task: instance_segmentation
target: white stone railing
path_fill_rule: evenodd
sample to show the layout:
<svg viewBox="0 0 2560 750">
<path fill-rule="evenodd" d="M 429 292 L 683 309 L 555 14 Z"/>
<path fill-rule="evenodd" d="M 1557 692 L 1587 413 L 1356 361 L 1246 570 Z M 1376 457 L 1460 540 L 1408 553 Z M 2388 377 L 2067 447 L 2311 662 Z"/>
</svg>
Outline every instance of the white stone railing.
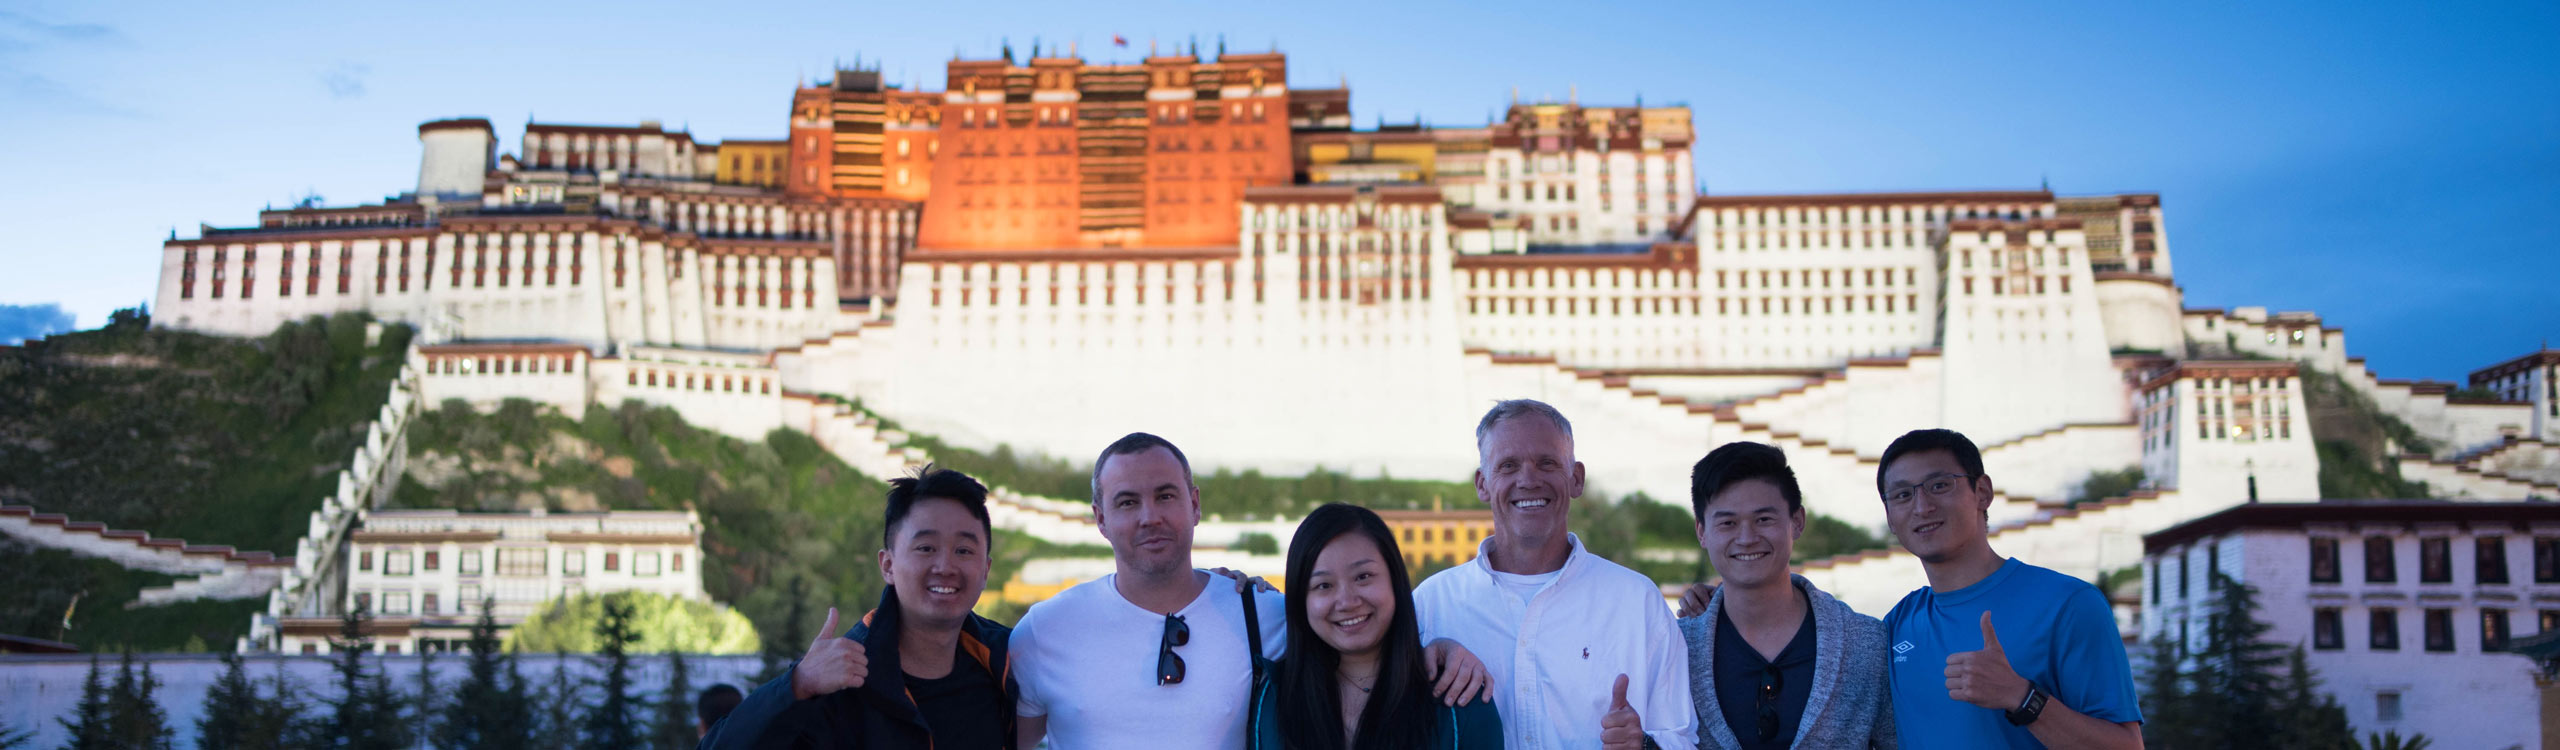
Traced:
<svg viewBox="0 0 2560 750">
<path fill-rule="evenodd" d="M 406 464 L 406 427 L 422 406 L 417 395 L 424 372 L 424 359 L 419 348 L 438 336 L 423 330 L 411 343 L 379 414 L 367 427 L 365 439 L 338 474 L 337 489 L 308 517 L 306 535 L 297 542 L 292 568 L 283 572 L 269 594 L 266 611 L 253 616 L 249 634 L 239 646 L 243 652 L 272 645 L 277 635 L 276 623 L 279 618 L 335 615 L 345 577 L 340 558 L 345 538 L 362 511 L 379 507 L 396 488 Z"/>
</svg>

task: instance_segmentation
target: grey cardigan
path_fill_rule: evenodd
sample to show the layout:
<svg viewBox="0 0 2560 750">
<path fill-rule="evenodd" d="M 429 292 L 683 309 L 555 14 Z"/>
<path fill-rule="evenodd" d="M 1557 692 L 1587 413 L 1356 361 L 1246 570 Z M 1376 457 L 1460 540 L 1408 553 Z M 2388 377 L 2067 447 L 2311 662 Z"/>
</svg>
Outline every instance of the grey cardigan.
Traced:
<svg viewBox="0 0 2560 750">
<path fill-rule="evenodd" d="M 1793 575 L 1792 584 L 1807 595 L 1817 634 L 1813 683 L 1792 748 L 1898 748 L 1888 685 L 1888 634 L 1879 619 L 1860 614 L 1814 586 L 1801 575 Z M 1742 745 L 1719 707 L 1713 681 L 1716 621 L 1725 603 L 1725 590 L 1718 588 L 1702 615 L 1677 621 L 1688 645 L 1692 687 L 1701 749 L 1732 750 Z"/>
</svg>

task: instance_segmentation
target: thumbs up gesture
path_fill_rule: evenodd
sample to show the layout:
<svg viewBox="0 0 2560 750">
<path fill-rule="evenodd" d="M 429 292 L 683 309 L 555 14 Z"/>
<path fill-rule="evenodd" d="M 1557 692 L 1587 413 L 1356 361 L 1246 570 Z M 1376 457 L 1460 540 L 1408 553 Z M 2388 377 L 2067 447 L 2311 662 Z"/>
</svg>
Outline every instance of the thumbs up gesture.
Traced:
<svg viewBox="0 0 2560 750">
<path fill-rule="evenodd" d="M 1601 740 L 1604 750 L 1636 750 L 1642 746 L 1643 736 L 1640 717 L 1627 700 L 1629 677 L 1622 673 L 1616 677 L 1609 711 L 1603 715 Z"/>
<path fill-rule="evenodd" d="M 1955 700 L 1994 710 L 2005 711 L 2016 708 L 2029 692 L 2029 683 L 2014 671 L 1996 635 L 1990 613 L 1985 611 L 1980 620 L 1984 646 L 1982 650 L 1952 654 L 1948 657 L 1945 672 L 1948 695 Z"/>
<path fill-rule="evenodd" d="M 867 676 L 867 655 L 861 642 L 843 636 L 839 631 L 840 618 L 837 610 L 831 607 L 821 632 L 793 670 L 793 692 L 796 699 L 804 700 L 862 686 Z"/>
</svg>

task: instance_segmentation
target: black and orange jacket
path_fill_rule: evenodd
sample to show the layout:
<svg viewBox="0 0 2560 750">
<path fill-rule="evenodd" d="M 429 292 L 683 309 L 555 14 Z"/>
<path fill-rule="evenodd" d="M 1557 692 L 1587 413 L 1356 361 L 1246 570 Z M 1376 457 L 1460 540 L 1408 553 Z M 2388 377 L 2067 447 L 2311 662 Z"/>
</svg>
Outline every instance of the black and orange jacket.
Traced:
<svg viewBox="0 0 2560 750">
<path fill-rule="evenodd" d="M 883 591 L 879 605 L 843 636 L 863 642 L 869 670 L 863 686 L 804 701 L 795 700 L 791 685 L 797 667 L 760 686 L 706 736 L 698 747 L 708 750 L 789 750 L 812 749 L 933 748 L 935 738 L 907 689 L 898 662 L 899 609 L 894 586 Z M 973 614 L 962 625 L 959 641 L 962 652 L 982 664 L 1006 693 L 1003 705 L 1011 707 L 1019 694 L 1007 661 L 1008 627 Z M 1015 716 L 1008 710 L 990 720 L 1002 722 L 1005 748 L 1013 748 Z"/>
</svg>

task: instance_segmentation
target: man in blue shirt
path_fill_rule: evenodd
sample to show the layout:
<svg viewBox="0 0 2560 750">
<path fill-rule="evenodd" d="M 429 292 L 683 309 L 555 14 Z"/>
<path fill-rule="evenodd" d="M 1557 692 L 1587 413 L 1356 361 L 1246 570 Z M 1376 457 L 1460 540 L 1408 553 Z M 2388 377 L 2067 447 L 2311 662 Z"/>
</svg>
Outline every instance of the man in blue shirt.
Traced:
<svg viewBox="0 0 2560 750">
<path fill-rule="evenodd" d="M 1889 675 L 1900 745 L 1919 748 L 2141 748 L 2142 741 L 2135 686 L 2112 612 L 2101 592 L 2085 581 L 1998 555 L 1988 543 L 1988 512 L 1994 492 L 1977 447 L 1961 433 L 1931 428 L 1908 433 L 1889 445 L 1880 460 L 1878 483 L 1892 534 L 1923 564 L 1930 584 L 1906 596 L 1884 619 L 1894 654 Z"/>
</svg>

